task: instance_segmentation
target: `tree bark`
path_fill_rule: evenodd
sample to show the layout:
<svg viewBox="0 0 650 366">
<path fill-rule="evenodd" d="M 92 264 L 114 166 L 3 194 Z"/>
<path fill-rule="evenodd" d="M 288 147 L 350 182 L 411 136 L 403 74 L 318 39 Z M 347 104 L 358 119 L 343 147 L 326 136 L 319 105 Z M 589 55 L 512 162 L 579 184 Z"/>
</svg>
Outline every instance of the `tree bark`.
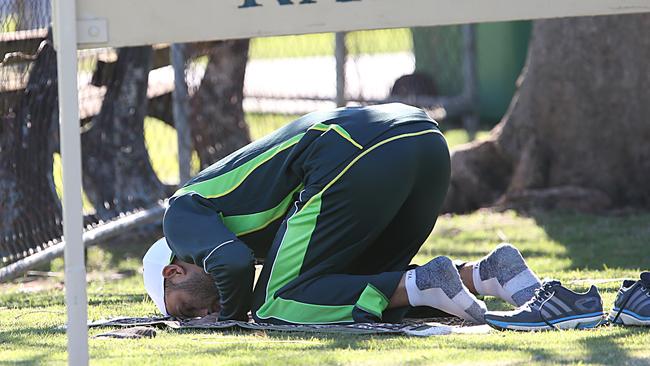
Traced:
<svg viewBox="0 0 650 366">
<path fill-rule="evenodd" d="M 23 257 L 36 247 L 62 235 L 60 202 L 56 193 L 52 175 L 53 155 L 55 140 L 51 137 L 57 128 L 58 112 L 56 54 L 51 44 L 51 40 L 43 41 L 38 51 L 30 73 L 29 79 L 15 110 L 3 114 L 0 129 L 0 213 L 0 257 L 11 257 L 11 253 Z"/>
<path fill-rule="evenodd" d="M 248 56 L 249 40 L 235 40 L 230 41 L 202 43 L 196 46 L 206 51 L 209 59 L 202 81 L 198 89 L 190 98 L 190 117 L 189 122 L 191 130 L 193 145 L 198 154 L 202 169 L 250 142 L 249 131 L 244 119 L 243 104 L 243 89 L 245 72 Z"/>
<path fill-rule="evenodd" d="M 527 64 L 522 74 L 520 87 L 504 119 L 492 130 L 489 139 L 461 147 L 452 154 L 452 178 L 444 210 L 448 212 L 465 212 L 489 205 L 519 209 L 539 207 L 590 211 L 629 206 L 650 207 L 650 87 L 650 14 L 541 20 L 534 23 Z"/>
<path fill-rule="evenodd" d="M 96 210 L 97 217 L 104 220 L 115 217 L 120 213 L 147 206 L 166 196 L 164 186 L 157 177 L 151 165 L 144 138 L 144 119 L 146 115 L 148 102 L 147 97 L 148 76 L 151 67 L 152 53 L 151 46 L 124 48 L 120 49 L 113 79 L 109 81 L 100 112 L 92 121 L 89 129 L 82 135 L 84 190 Z"/>
</svg>

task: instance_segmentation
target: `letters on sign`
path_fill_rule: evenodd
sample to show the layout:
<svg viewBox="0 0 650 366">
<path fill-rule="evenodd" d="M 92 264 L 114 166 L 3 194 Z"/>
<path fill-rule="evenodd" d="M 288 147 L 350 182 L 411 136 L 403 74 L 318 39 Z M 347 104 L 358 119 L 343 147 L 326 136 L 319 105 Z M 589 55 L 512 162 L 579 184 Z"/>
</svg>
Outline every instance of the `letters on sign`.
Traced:
<svg viewBox="0 0 650 366">
<path fill-rule="evenodd" d="M 263 6 L 257 2 L 262 0 L 244 0 L 243 4 L 238 7 L 241 8 L 247 8 L 252 7 Z M 268 1 L 276 1 L 280 5 L 294 5 L 294 2 L 291 0 L 265 0 Z M 318 2 L 315 0 L 302 0 L 298 2 L 299 5 L 308 4 L 312 4 Z M 343 2 L 360 1 L 362 0 L 335 0 L 335 2 Z"/>
</svg>

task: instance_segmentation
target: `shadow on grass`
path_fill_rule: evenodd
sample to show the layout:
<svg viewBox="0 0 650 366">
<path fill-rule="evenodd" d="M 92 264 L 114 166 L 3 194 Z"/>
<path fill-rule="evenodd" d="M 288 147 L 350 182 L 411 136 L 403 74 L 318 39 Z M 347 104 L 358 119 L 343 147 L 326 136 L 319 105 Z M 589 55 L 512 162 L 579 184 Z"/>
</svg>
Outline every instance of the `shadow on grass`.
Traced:
<svg viewBox="0 0 650 366">
<path fill-rule="evenodd" d="M 121 238 L 116 239 L 103 243 L 97 245 L 98 248 L 109 253 L 110 268 L 117 268 L 125 259 L 132 258 L 142 259 L 153 242 L 162 236 L 162 231 L 159 226 L 148 226 L 146 234 L 134 235 L 134 238 L 128 240 Z"/>
<path fill-rule="evenodd" d="M 6 361 L 0 360 L 0 365 L 9 365 L 13 366 L 24 365 L 41 365 L 46 364 L 50 361 L 48 357 L 51 354 L 48 352 L 44 352 L 37 355 L 33 355 L 24 360 L 16 361 Z"/>
<path fill-rule="evenodd" d="M 62 335 L 67 332 L 61 327 L 21 327 L 8 330 L 0 330 L 0 343 L 4 343 L 16 345 L 26 345 L 33 346 L 42 343 L 42 336 L 58 335 Z M 61 347 L 62 350 L 64 347 Z"/>
<path fill-rule="evenodd" d="M 596 269 L 611 268 L 634 269 L 650 269 L 650 213 L 631 214 L 623 216 L 574 214 L 558 212 L 537 212 L 530 215 L 545 232 L 551 238 L 565 247 L 567 251 L 567 256 L 572 260 L 571 269 Z"/>
<path fill-rule="evenodd" d="M 57 336 L 61 336 L 65 334 L 65 330 L 57 327 L 19 327 L 9 330 L 0 330 L 0 341 L 3 351 L 13 348 L 17 350 L 26 349 L 30 350 L 29 355 L 18 361 L 5 361 L 0 360 L 0 364 L 23 365 L 43 364 L 51 362 L 52 354 L 66 352 L 66 347 L 65 343 L 57 344 L 50 341 L 47 337 Z M 35 349 L 39 349 L 43 352 L 34 352 Z"/>
<path fill-rule="evenodd" d="M 485 249 L 479 248 L 474 249 L 458 248 L 453 248 L 453 258 L 455 258 L 467 260 L 467 258 L 480 258 L 484 256 L 488 253 Z M 432 258 L 441 254 L 439 248 L 432 246 L 425 246 L 418 251 L 418 255 L 423 255 L 429 258 Z M 548 251 L 538 250 L 534 250 L 526 249 L 524 255 L 526 258 L 537 257 L 543 257 L 548 255 Z"/>
<path fill-rule="evenodd" d="M 223 330 L 215 333 L 221 335 L 236 336 L 249 336 L 253 334 L 260 336 L 260 340 L 269 339 L 277 341 L 288 341 L 317 340 L 314 344 L 302 348 L 315 351 L 320 350 L 333 351 L 345 349 L 363 349 L 370 348 L 368 342 L 374 339 L 388 340 L 408 337 L 403 335 L 387 334 L 375 334 L 371 335 L 351 334 L 340 333 L 336 334 L 304 332 L 268 331 L 251 331 L 235 329 L 231 330 Z M 195 334 L 206 335 L 215 334 L 214 331 L 197 329 L 193 330 L 178 330 L 178 334 L 189 335 Z M 250 349 L 250 345 L 246 342 L 242 342 L 243 349 Z"/>
<path fill-rule="evenodd" d="M 604 365 L 646 365 L 650 364 L 650 359 L 646 358 L 644 359 L 632 356 L 628 351 L 620 347 L 619 342 L 624 342 L 625 338 L 632 334 L 638 334 L 645 331 L 640 328 L 627 328 L 611 334 L 597 335 L 579 340 L 584 345 L 588 351 L 588 355 L 584 361 L 589 364 Z"/>
<path fill-rule="evenodd" d="M 496 351 L 505 353 L 520 352 L 528 355 L 531 363 L 554 364 L 580 363 L 598 365 L 647 365 L 650 360 L 646 358 L 641 358 L 631 355 L 629 350 L 622 348 L 619 342 L 624 342 L 625 339 L 644 331 L 639 328 L 622 328 L 616 331 L 605 334 L 594 334 L 595 331 L 585 331 L 584 336 L 576 340 L 582 347 L 570 348 L 560 348 L 550 347 L 546 342 L 540 342 L 539 346 L 531 345 L 531 341 L 513 342 L 504 342 L 497 337 L 485 338 L 479 342 L 468 339 L 459 338 L 454 344 L 453 348 L 473 352 L 492 352 Z M 408 363 L 411 364 L 430 364 L 425 360 Z M 585 350 L 586 354 L 576 352 L 581 349 Z"/>
<path fill-rule="evenodd" d="M 61 306 L 65 305 L 64 295 L 62 291 L 44 291 L 42 292 L 38 292 L 26 294 L 19 292 L 10 292 L 0 295 L 0 302 L 4 307 L 11 308 L 31 308 L 38 307 Z"/>
<path fill-rule="evenodd" d="M 505 355 L 517 353 L 525 356 L 516 356 L 511 361 L 528 359 L 532 363 L 553 364 L 580 363 L 601 365 L 624 364 L 648 364 L 648 360 L 631 355 L 630 350 L 623 348 L 621 344 L 625 339 L 639 334 L 645 330 L 632 328 L 620 328 L 612 331 L 604 328 L 605 334 L 585 330 L 578 339 L 572 340 L 563 347 L 550 347 L 546 341 L 531 342 L 531 336 L 539 335 L 547 340 L 551 334 L 545 333 L 521 334 L 527 338 L 520 342 L 504 339 L 497 334 L 490 337 L 484 337 L 479 341 L 474 337 L 456 336 L 452 344 L 448 345 L 450 354 L 467 353 L 498 352 Z M 401 335 L 370 335 L 326 334 L 291 332 L 292 333 L 270 331 L 253 333 L 240 330 L 231 330 L 217 333 L 223 335 L 240 336 L 245 335 L 260 334 L 260 344 L 267 340 L 290 343 L 305 340 L 316 341 L 312 344 L 301 344 L 297 350 L 303 352 L 336 352 L 344 350 L 369 350 L 376 349 L 376 341 L 403 339 L 408 337 Z M 229 352 L 250 352 L 251 342 L 250 338 L 241 344 L 226 342 L 214 345 L 215 349 L 227 347 Z M 178 333 L 186 336 L 215 334 L 211 331 L 186 330 Z M 408 360 L 410 365 L 431 364 L 430 358 Z M 432 345 L 439 344 L 434 336 L 431 340 Z M 391 346 L 384 350 L 392 350 Z"/>
<path fill-rule="evenodd" d="M 18 293 L 8 293 L 7 295 L 0 297 L 3 306 L 9 308 L 16 308 L 20 309 L 35 308 L 58 306 L 65 306 L 65 300 L 63 292 L 48 292 L 28 294 Z M 143 302 L 145 298 L 145 294 L 90 294 L 88 304 L 91 306 L 110 305 L 114 304 L 135 303 L 139 303 Z"/>
<path fill-rule="evenodd" d="M 145 294 L 94 294 L 87 303 L 91 306 L 112 305 L 121 305 L 127 303 L 139 303 L 143 302 L 146 296 Z"/>
</svg>

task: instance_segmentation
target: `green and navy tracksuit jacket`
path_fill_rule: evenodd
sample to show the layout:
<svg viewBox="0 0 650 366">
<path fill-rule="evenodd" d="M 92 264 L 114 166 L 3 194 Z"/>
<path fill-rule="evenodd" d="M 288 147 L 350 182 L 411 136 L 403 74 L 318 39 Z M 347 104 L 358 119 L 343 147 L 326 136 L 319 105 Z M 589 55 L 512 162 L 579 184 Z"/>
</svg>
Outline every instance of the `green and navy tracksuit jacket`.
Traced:
<svg viewBox="0 0 650 366">
<path fill-rule="evenodd" d="M 394 103 L 367 107 L 344 108 L 305 115 L 273 133 L 244 147 L 202 171 L 188 182 L 171 197 L 163 222 L 164 234 L 175 256 L 184 261 L 195 264 L 211 275 L 220 294 L 221 308 L 220 319 L 246 319 L 250 309 L 257 320 L 278 320 L 291 323 L 329 323 L 357 321 L 365 318 L 351 314 L 361 308 L 381 319 L 381 311 L 386 308 L 392 290 L 401 276 L 396 274 L 355 287 L 347 292 L 355 292 L 351 298 L 343 301 L 354 303 L 318 306 L 320 296 L 341 298 L 336 283 L 354 283 L 343 278 L 313 292 L 313 299 L 281 299 L 278 295 L 284 287 L 295 287 L 296 278 L 318 266 L 319 260 L 337 255 L 336 243 L 327 243 L 328 238 L 336 238 L 333 232 L 313 243 L 314 231 L 325 200 L 323 193 L 335 182 L 344 182 L 341 177 L 360 157 L 374 149 L 373 144 L 380 145 L 399 137 L 439 134 L 436 123 L 423 111 L 407 105 Z M 254 258 L 266 259 L 262 278 L 258 281 L 253 302 Z M 308 247 L 316 247 L 317 259 L 311 258 L 309 267 L 305 264 Z M 402 134 L 391 137 L 391 130 L 404 130 Z M 302 314 L 295 317 L 283 314 L 291 311 Z M 345 203 L 336 209 L 344 216 Z M 376 144 L 380 136 L 388 136 L 383 142 Z M 323 309 L 333 312 L 321 317 Z M 311 294 L 307 289 L 301 294 Z M 390 282 L 386 287 L 382 281 Z M 346 248 L 356 244 L 348 243 Z"/>
</svg>

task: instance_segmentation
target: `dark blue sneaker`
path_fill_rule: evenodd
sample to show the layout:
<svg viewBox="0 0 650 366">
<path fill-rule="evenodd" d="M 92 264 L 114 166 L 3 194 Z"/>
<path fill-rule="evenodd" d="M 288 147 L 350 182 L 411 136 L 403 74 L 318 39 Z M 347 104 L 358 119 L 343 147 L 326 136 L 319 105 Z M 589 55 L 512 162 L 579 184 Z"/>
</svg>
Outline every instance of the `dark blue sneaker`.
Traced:
<svg viewBox="0 0 650 366">
<path fill-rule="evenodd" d="M 530 331 L 560 329 L 584 329 L 596 327 L 602 323 L 605 315 L 603 311 L 602 300 L 597 288 L 593 286 L 585 294 L 578 294 L 562 286 L 560 281 L 552 280 L 543 282 L 542 288 L 537 290 L 533 299 L 513 311 L 489 312 L 485 313 L 485 321 L 492 327 L 499 330 L 513 330 Z"/>
<path fill-rule="evenodd" d="M 624 325 L 645 326 L 650 326 L 650 272 L 643 272 L 640 277 L 640 281 L 625 280 L 618 292 L 614 307 L 611 311 L 608 319 L 611 323 Z"/>
</svg>

